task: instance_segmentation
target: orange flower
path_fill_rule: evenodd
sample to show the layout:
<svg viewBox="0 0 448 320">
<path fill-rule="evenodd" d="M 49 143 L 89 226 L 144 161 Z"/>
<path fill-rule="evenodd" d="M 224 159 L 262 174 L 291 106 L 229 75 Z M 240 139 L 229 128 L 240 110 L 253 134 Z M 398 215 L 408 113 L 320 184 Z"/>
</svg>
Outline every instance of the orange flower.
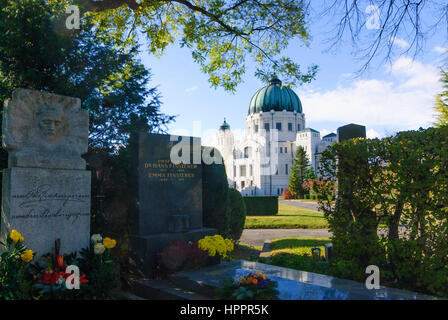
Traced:
<svg viewBox="0 0 448 320">
<path fill-rule="evenodd" d="M 252 282 L 252 284 L 257 285 L 258 281 L 257 279 L 253 279 Z"/>
<path fill-rule="evenodd" d="M 60 255 L 58 256 L 57 257 L 57 264 L 59 268 L 62 268 L 63 266 L 63 258 L 65 258 L 61 255 Z"/>
</svg>

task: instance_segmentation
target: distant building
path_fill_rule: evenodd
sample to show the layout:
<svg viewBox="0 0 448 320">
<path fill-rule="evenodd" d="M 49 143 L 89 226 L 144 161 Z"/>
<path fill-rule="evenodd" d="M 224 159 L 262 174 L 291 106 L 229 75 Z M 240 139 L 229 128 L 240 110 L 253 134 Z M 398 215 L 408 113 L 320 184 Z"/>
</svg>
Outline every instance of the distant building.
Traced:
<svg viewBox="0 0 448 320">
<path fill-rule="evenodd" d="M 229 124 L 224 120 L 217 133 L 217 147 L 223 155 L 227 175 L 230 185 L 237 189 L 245 196 L 281 195 L 283 190 L 288 186 L 289 173 L 292 165 L 295 152 L 299 145 L 305 149 L 310 163 L 316 172 L 319 165 L 320 154 L 330 145 L 338 140 L 337 134 L 331 133 L 321 137 L 319 131 L 305 127 L 305 117 L 299 97 L 293 90 L 283 86 L 281 81 L 274 76 L 268 85 L 257 91 L 251 99 L 246 120 L 246 129 L 240 142 L 235 140 Z"/>
</svg>

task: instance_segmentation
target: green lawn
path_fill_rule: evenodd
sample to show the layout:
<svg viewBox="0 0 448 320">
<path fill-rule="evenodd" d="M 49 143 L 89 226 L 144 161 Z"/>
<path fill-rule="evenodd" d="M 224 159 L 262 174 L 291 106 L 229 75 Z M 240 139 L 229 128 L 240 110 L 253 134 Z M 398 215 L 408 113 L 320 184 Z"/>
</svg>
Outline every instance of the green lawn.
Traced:
<svg viewBox="0 0 448 320">
<path fill-rule="evenodd" d="M 317 211 L 312 210 L 279 203 L 279 211 L 278 215 L 272 216 L 247 216 L 246 219 L 245 228 L 249 228 L 253 229 L 258 228 L 267 228 L 265 229 L 274 228 L 278 229 L 281 228 L 289 229 L 296 228 L 308 228 L 310 229 L 327 228 L 328 224 L 322 213 Z"/>
<path fill-rule="evenodd" d="M 293 269 L 323 274 L 330 274 L 328 264 L 322 259 L 318 261 L 311 256 L 311 250 L 313 247 L 317 247 L 321 248 L 321 255 L 323 259 L 325 251 L 324 248 L 324 244 L 332 242 L 327 238 L 286 238 L 282 239 L 271 240 L 271 256 L 269 260 L 266 260 L 260 257 L 259 262 L 265 262 L 270 264 Z"/>
</svg>

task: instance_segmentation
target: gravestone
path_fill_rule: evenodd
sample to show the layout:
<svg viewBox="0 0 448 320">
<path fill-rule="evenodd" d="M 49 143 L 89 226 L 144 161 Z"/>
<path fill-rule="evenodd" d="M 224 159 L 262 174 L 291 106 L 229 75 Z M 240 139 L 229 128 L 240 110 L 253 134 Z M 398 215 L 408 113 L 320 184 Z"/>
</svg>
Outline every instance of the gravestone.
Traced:
<svg viewBox="0 0 448 320">
<path fill-rule="evenodd" d="M 338 141 L 339 142 L 354 138 L 366 138 L 366 127 L 361 125 L 353 124 L 354 123 L 342 126 L 337 129 Z"/>
<path fill-rule="evenodd" d="M 85 170 L 86 164 L 81 155 L 87 151 L 89 122 L 87 111 L 80 108 L 81 103 L 79 99 L 26 89 L 18 89 L 13 92 L 12 98 L 5 103 L 2 122 L 3 146 L 8 152 L 8 168 L 3 171 L 1 221 L 1 237 L 3 241 L 12 229 L 19 231 L 25 239 L 25 244 L 39 256 L 50 252 L 56 239 L 61 239 L 61 252 L 69 253 L 88 246 L 90 235 L 90 172 Z"/>
<path fill-rule="evenodd" d="M 131 219 L 131 249 L 130 253 L 131 263 L 135 270 L 142 275 L 153 277 L 156 265 L 156 254 L 175 240 L 196 241 L 208 235 L 216 234 L 216 229 L 203 228 L 202 219 L 202 182 L 201 145 L 200 138 L 190 137 L 182 137 L 141 132 L 136 134 L 131 138 L 134 172 L 132 184 L 133 188 L 134 204 Z M 181 154 L 179 161 L 174 160 Z"/>
</svg>

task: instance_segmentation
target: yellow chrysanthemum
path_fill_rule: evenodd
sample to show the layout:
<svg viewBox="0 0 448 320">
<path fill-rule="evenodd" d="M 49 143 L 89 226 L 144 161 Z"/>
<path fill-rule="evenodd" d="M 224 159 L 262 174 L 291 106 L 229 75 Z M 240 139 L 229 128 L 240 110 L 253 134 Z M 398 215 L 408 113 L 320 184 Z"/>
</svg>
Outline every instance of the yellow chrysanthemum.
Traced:
<svg viewBox="0 0 448 320">
<path fill-rule="evenodd" d="M 115 247 L 116 245 L 116 240 L 112 239 L 108 237 L 106 237 L 105 239 L 104 237 L 103 244 L 107 249 L 111 249 Z"/>
<path fill-rule="evenodd" d="M 27 263 L 29 263 L 33 258 L 34 254 L 32 250 L 28 249 L 24 251 L 25 252 L 20 255 L 20 256 L 23 261 Z"/>
<path fill-rule="evenodd" d="M 12 230 L 10 234 L 10 238 L 12 239 L 14 243 L 21 242 L 25 241 L 24 240 L 23 236 L 16 230 Z"/>
</svg>

